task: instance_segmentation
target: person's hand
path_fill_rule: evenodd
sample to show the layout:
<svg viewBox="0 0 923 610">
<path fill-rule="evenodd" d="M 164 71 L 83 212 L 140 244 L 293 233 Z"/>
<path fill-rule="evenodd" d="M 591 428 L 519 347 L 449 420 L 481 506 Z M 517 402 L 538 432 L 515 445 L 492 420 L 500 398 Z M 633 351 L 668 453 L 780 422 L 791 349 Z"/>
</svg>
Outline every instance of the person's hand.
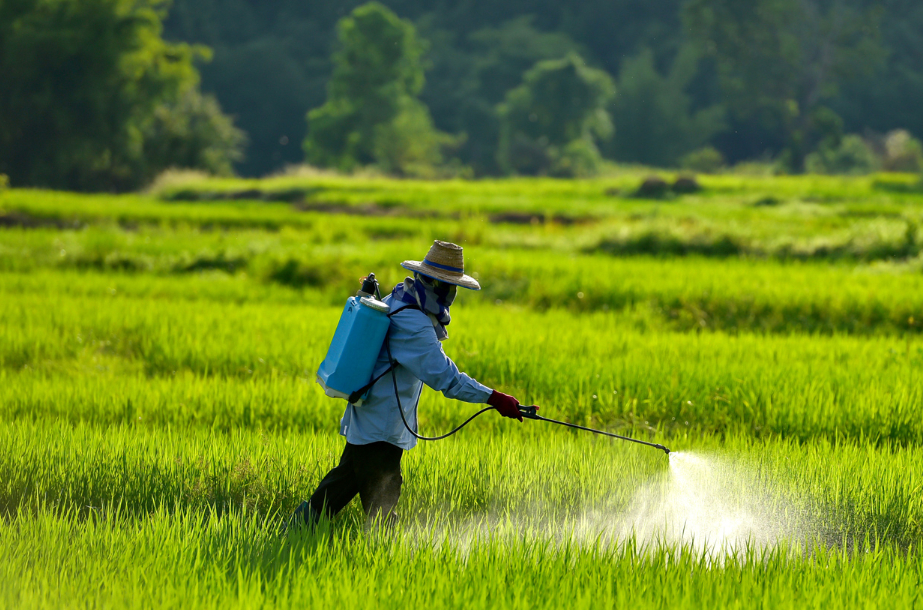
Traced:
<svg viewBox="0 0 923 610">
<path fill-rule="evenodd" d="M 499 414 L 505 417 L 517 419 L 521 422 L 523 421 L 519 408 L 520 402 L 512 396 L 494 390 L 487 402 L 489 405 L 495 407 Z"/>
</svg>

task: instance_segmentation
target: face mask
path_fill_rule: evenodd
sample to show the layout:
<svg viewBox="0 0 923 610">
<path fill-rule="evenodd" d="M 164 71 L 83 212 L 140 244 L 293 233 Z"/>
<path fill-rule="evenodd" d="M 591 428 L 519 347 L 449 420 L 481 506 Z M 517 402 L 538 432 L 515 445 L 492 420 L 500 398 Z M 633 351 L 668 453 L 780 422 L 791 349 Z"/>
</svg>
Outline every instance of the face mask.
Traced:
<svg viewBox="0 0 923 610">
<path fill-rule="evenodd" d="M 450 307 L 454 301 L 457 293 L 457 286 L 446 282 L 436 280 L 433 282 L 434 286 L 434 291 L 437 297 L 437 301 L 444 307 Z"/>
<path fill-rule="evenodd" d="M 428 292 L 436 297 L 435 300 L 441 307 L 447 308 L 451 306 L 457 294 L 457 288 L 455 285 L 428 277 L 421 274 L 416 274 L 417 278 Z"/>
</svg>

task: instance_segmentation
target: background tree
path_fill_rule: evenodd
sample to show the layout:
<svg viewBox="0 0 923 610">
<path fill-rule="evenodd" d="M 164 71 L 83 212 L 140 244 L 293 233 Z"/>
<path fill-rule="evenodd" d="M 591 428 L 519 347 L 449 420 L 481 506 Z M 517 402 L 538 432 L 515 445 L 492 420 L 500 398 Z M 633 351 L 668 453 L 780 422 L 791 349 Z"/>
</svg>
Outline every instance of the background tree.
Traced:
<svg viewBox="0 0 923 610">
<path fill-rule="evenodd" d="M 197 86 L 197 73 L 192 64 L 194 56 L 207 57 L 207 50 L 161 40 L 161 0 L 18 0 L 0 2 L 0 171 L 8 173 L 13 184 L 89 190 L 115 190 L 135 188 L 155 172 L 183 161 L 174 158 L 144 159 L 145 148 L 157 122 L 158 108 L 175 104 Z M 227 123 L 212 100 L 206 120 L 201 114 L 197 120 L 220 121 L 226 132 Z M 201 145 L 212 150 L 210 157 L 218 155 L 211 142 L 200 141 Z M 222 149 L 233 159 L 233 146 Z"/>
<path fill-rule="evenodd" d="M 619 73 L 618 86 L 619 94 L 612 107 L 612 115 L 619 134 L 611 140 L 606 150 L 614 159 L 664 167 L 675 167 L 682 156 L 702 147 L 724 128 L 724 107 L 716 104 L 693 112 L 691 96 L 685 92 L 697 72 L 698 55 L 688 46 L 678 54 L 666 76 L 661 76 L 655 66 L 653 53 L 648 50 L 623 62 Z"/>
<path fill-rule="evenodd" d="M 188 87 L 176 101 L 163 104 L 155 109 L 153 120 L 145 131 L 143 153 L 140 157 L 143 163 L 137 170 L 143 181 L 148 182 L 165 168 L 170 167 L 201 169 L 216 175 L 233 175 L 233 162 L 242 159 L 241 149 L 245 136 L 222 111 L 212 95 L 202 95 L 195 87 Z"/>
<path fill-rule="evenodd" d="M 524 174 L 580 175 L 594 172 L 599 157 L 595 140 L 609 138 L 614 131 L 606 106 L 615 96 L 615 88 L 610 77 L 603 71 L 587 67 L 579 55 L 571 54 L 564 59 L 539 62 L 524 75 L 523 84 L 509 92 L 499 110 L 501 129 L 498 161 L 506 171 Z"/>
<path fill-rule="evenodd" d="M 728 161 L 785 156 L 792 167 L 828 139 L 826 109 L 841 117 L 843 133 L 861 133 L 868 141 L 902 128 L 918 139 L 923 135 L 923 36 L 923 4 L 917 0 L 650 0 L 640 3 L 586 0 L 576 3 L 518 0 L 514 2 L 382 0 L 394 13 L 412 21 L 430 45 L 418 62 L 428 67 L 426 88 L 414 96 L 430 110 L 415 106 L 401 120 L 407 126 L 433 125 L 403 154 L 391 141 L 377 150 L 393 164 L 426 168 L 432 163 L 411 161 L 436 154 L 445 142 L 434 129 L 467 136 L 454 154 L 481 175 L 502 173 L 496 159 L 501 129 L 497 106 L 534 63 L 575 53 L 620 79 L 629 62 L 650 48 L 652 72 L 669 81 L 680 52 L 693 38 L 707 54 L 682 90 L 690 115 L 717 104 L 727 108 L 727 127 L 709 141 Z M 165 131 L 154 119 L 167 107 L 192 109 L 186 91 L 195 80 L 194 45 L 158 42 L 166 4 L 157 0 L 6 0 L 0 3 L 0 166 L 17 184 L 69 185 L 82 188 L 130 188 L 149 165 L 140 156 L 158 149 L 145 141 Z M 308 2 L 301 0 L 171 0 L 164 38 L 214 48 L 214 61 L 198 63 L 202 91 L 212 95 L 248 134 L 248 155 L 233 162 L 236 171 L 259 176 L 304 159 L 305 110 L 323 105 L 334 66 L 331 50 L 338 48 L 336 23 L 364 1 Z M 649 151 L 619 149 L 630 140 L 618 137 L 602 148 L 602 154 L 633 162 L 651 158 Z M 117 47 L 134 58 L 123 62 L 105 54 Z M 187 65 L 192 77 L 174 78 L 180 65 Z M 620 104 L 637 98 L 626 86 Z M 663 137 L 656 146 L 673 145 L 674 137 Z M 130 84 L 143 79 L 158 86 Z M 666 150 L 655 157 L 675 157 Z"/>
<path fill-rule="evenodd" d="M 760 81 L 798 83 L 804 66 L 795 55 L 793 72 L 773 58 L 787 56 L 790 40 L 796 50 L 853 47 L 849 28 L 837 27 L 843 36 L 831 38 L 823 20 L 837 26 L 835 13 L 873 16 L 878 6 L 880 18 L 858 22 L 886 52 L 874 70 L 862 69 L 844 79 L 837 75 L 833 92 L 826 88 L 820 105 L 842 116 L 845 133 L 887 132 L 905 128 L 918 139 L 923 136 L 923 114 L 918 109 L 923 90 L 923 4 L 917 0 L 805 0 L 804 5 L 818 7 L 814 17 L 800 15 L 794 0 L 777 11 L 771 1 L 731 2 L 724 0 L 647 0 L 643 2 L 518 0 L 514 2 L 382 0 L 396 15 L 414 22 L 420 35 L 431 43 L 423 65 L 431 65 L 420 99 L 428 106 L 436 129 L 468 135 L 457 155 L 480 174 L 497 173 L 496 153 L 500 136 L 496 106 L 521 80 L 523 72 L 540 60 L 560 58 L 572 51 L 618 78 L 624 61 L 650 49 L 657 74 L 669 76 L 678 53 L 694 38 L 708 52 L 684 90 L 692 112 L 718 104 L 728 108 L 727 127 L 710 141 L 732 163 L 747 159 L 776 157 L 790 145 L 798 122 L 812 121 L 813 110 L 785 91 L 771 99 L 797 100 L 798 116 L 791 118 L 792 105 L 775 103 L 744 109 L 740 99 L 732 98 L 708 36 L 684 26 L 685 4 L 720 15 L 728 11 L 746 21 L 758 13 L 754 27 L 729 31 L 747 61 L 765 55 L 741 93 L 769 84 Z M 214 94 L 249 135 L 248 155 L 235 168 L 246 175 L 259 175 L 302 159 L 301 143 L 306 132 L 305 110 L 323 105 L 333 65 L 330 54 L 336 43 L 336 23 L 364 0 L 330 2 L 226 0 L 174 0 L 165 32 L 173 39 L 206 44 L 214 49 L 215 61 L 201 66 L 203 90 Z M 810 129 L 804 148 L 815 147 L 823 138 Z M 776 46 L 776 51 L 759 49 L 765 40 Z"/>
<path fill-rule="evenodd" d="M 301 145 L 307 133 L 305 114 L 307 109 L 320 105 L 323 101 L 323 89 L 327 78 L 312 81 L 303 64 L 295 60 L 278 41 L 265 37 L 243 45 L 216 49 L 214 61 L 203 67 L 203 87 L 224 95 L 222 107 L 235 117 L 236 124 L 247 127 L 248 155 L 236 164 L 238 169 L 249 174 L 264 175 L 285 165 L 301 163 L 305 157 Z"/>
<path fill-rule="evenodd" d="M 867 0 L 880 10 L 880 41 L 886 52 L 886 59 L 871 72 L 843 84 L 838 95 L 829 101 L 830 106 L 842 116 L 847 130 L 861 133 L 870 130 L 880 133 L 885 133 L 899 129 L 906 129 L 918 138 L 923 137 L 923 112 L 919 111 L 923 92 L 923 3 L 916 0 Z"/>
<path fill-rule="evenodd" d="M 466 137 L 458 156 L 480 174 L 496 174 L 502 172 L 496 160 L 500 134 L 500 121 L 497 109 L 508 91 L 522 83 L 523 75 L 539 61 L 565 57 L 571 52 L 581 51 L 581 47 L 565 34 L 556 32 L 543 32 L 535 28 L 533 15 L 525 15 L 495 26 L 488 26 L 470 34 L 466 42 L 467 53 L 459 54 L 457 49 L 441 47 L 433 53 L 434 63 L 426 93 L 423 97 L 435 115 L 451 125 L 451 131 L 464 133 Z M 464 58 L 456 78 L 447 78 L 446 63 Z"/>
<path fill-rule="evenodd" d="M 841 84 L 871 71 L 883 57 L 878 30 L 879 12 L 845 0 L 824 3 L 820 0 L 754 0 L 747 2 L 732 0 L 688 0 L 685 7 L 686 21 L 696 40 L 715 60 L 725 101 L 739 119 L 754 118 L 785 134 L 785 163 L 792 171 L 802 171 L 806 154 L 825 136 L 819 132 L 817 110 L 837 93 Z"/>
<path fill-rule="evenodd" d="M 377 2 L 371 2 L 356 9 L 338 24 L 340 47 L 334 56 L 335 67 L 328 88 L 328 99 L 324 105 L 308 113 L 308 135 L 304 144 L 307 161 L 312 164 L 350 170 L 358 166 L 376 163 L 387 171 L 405 174 L 424 173 L 441 161 L 439 146 L 450 139 L 436 132 L 426 108 L 417 98 L 425 82 L 421 58 L 424 48 L 417 38 L 412 23 L 400 19 L 391 11 Z"/>
</svg>

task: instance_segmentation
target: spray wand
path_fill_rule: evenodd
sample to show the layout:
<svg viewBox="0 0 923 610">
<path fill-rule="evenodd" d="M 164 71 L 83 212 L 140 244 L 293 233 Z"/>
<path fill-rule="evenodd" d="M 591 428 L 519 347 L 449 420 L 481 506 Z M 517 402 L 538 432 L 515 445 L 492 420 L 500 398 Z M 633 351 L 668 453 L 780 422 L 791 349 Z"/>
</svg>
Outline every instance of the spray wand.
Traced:
<svg viewBox="0 0 923 610">
<path fill-rule="evenodd" d="M 462 423 L 447 433 L 439 436 L 429 437 L 421 435 L 408 424 L 401 405 L 394 367 L 397 363 L 391 354 L 390 343 L 386 337 L 385 346 L 392 366 L 390 370 L 399 413 L 405 427 L 415 438 L 425 441 L 434 441 L 441 440 L 453 435 L 479 416 L 488 411 L 497 409 L 492 406 L 481 409 Z M 578 425 L 551 419 L 538 415 L 538 406 L 525 406 L 519 405 L 519 412 L 523 418 L 528 419 L 547 422 L 631 442 L 662 450 L 669 456 L 670 450 L 665 446 Z"/>
<path fill-rule="evenodd" d="M 636 443 L 659 449 L 664 451 L 668 456 L 671 450 L 665 447 L 665 446 L 607 432 L 586 427 L 571 423 L 554 420 L 538 415 L 536 406 L 519 406 L 520 413 L 524 418 L 552 423 L 577 429 Z"/>
</svg>

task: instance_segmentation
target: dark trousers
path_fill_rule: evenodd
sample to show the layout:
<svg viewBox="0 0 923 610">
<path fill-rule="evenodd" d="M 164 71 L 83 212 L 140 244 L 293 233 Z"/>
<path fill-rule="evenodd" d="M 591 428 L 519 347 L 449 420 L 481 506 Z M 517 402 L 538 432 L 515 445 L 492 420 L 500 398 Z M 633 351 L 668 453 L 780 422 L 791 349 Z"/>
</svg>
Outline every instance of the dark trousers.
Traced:
<svg viewBox="0 0 923 610">
<path fill-rule="evenodd" d="M 365 513 L 371 519 L 377 518 L 380 514 L 393 521 L 393 510 L 399 500 L 402 481 L 400 463 L 403 452 L 401 448 L 386 442 L 376 442 L 366 445 L 346 444 L 338 465 L 324 477 L 308 502 L 316 519 L 322 512 L 332 518 L 349 503 L 358 492 Z"/>
</svg>

